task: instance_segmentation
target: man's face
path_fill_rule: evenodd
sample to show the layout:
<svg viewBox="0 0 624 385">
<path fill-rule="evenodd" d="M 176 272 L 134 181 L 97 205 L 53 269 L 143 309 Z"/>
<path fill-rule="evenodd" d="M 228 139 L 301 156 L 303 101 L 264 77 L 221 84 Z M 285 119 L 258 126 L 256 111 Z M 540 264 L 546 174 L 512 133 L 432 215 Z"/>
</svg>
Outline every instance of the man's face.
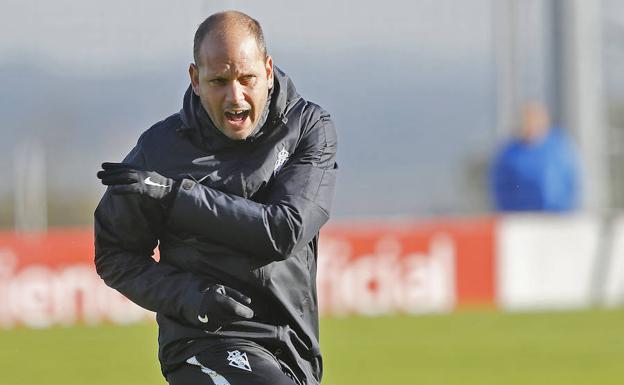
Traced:
<svg viewBox="0 0 624 385">
<path fill-rule="evenodd" d="M 204 108 L 217 128 L 230 138 L 234 140 L 242 140 L 249 136 L 255 129 L 261 117 L 268 98 L 268 91 L 273 85 L 273 70 L 272 59 L 263 55 L 259 49 L 255 39 L 251 36 L 243 32 L 235 31 L 224 36 L 217 36 L 213 32 L 205 37 L 200 47 L 198 63 L 190 65 L 189 72 L 193 89 L 199 97 Z"/>
</svg>

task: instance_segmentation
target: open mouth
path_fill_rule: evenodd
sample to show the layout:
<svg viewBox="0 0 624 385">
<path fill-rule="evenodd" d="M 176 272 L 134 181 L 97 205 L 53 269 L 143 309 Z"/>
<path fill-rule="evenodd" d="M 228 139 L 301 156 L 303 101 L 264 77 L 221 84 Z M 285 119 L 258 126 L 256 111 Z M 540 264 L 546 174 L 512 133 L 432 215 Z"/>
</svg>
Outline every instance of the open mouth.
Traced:
<svg viewBox="0 0 624 385">
<path fill-rule="evenodd" d="M 225 112 L 225 116 L 228 122 L 235 125 L 239 125 L 243 123 L 248 118 L 250 111 L 251 110 L 241 110 L 239 111 L 227 111 Z"/>
</svg>

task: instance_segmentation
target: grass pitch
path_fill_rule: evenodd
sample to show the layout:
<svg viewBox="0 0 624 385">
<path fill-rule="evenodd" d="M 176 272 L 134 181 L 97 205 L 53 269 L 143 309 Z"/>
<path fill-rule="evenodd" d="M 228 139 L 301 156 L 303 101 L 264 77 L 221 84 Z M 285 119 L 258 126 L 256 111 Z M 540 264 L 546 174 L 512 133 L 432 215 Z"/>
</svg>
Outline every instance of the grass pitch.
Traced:
<svg viewBox="0 0 624 385">
<path fill-rule="evenodd" d="M 538 384 L 559 385 L 620 385 L 624 383 L 624 309 L 534 314 L 507 314 L 490 311 L 461 312 L 449 315 L 407 316 L 372 318 L 323 319 L 321 340 L 325 361 L 324 385 L 384 385 L 388 384 L 459 385 L 533 385 Z M 123 327 L 115 326 L 56 328 L 45 330 L 24 330 L 0 331 L 0 385 L 164 385 L 156 359 L 156 328 L 153 323 Z"/>
</svg>

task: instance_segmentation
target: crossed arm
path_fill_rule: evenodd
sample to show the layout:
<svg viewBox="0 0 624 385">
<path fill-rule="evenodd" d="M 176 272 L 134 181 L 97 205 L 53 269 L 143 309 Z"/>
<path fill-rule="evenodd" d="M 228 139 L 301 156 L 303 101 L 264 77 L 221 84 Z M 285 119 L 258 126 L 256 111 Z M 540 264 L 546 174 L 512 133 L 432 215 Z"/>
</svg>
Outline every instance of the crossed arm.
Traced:
<svg viewBox="0 0 624 385">
<path fill-rule="evenodd" d="M 193 274 L 153 260 L 150 255 L 157 243 L 158 235 L 166 227 L 191 233 L 248 253 L 252 257 L 274 260 L 286 259 L 299 248 L 309 243 L 328 219 L 336 176 L 336 133 L 329 117 L 322 117 L 303 137 L 292 157 L 272 182 L 266 202 L 260 203 L 216 190 L 188 180 L 183 181 L 174 198 L 167 216 L 157 207 L 158 203 L 139 194 L 114 194 L 112 188 L 106 192 L 95 213 L 96 269 L 105 282 L 144 308 L 195 322 L 203 297 L 202 290 L 214 283 Z M 124 161 L 131 164 L 146 167 L 139 144 Z M 239 234 L 246 234 L 243 243 Z"/>
<path fill-rule="evenodd" d="M 260 203 L 213 189 L 189 180 L 183 181 L 170 209 L 168 224 L 173 228 L 204 237 L 240 250 L 249 255 L 271 260 L 284 260 L 311 241 L 329 218 L 334 189 L 337 167 L 335 162 L 336 146 L 335 129 L 329 119 L 321 119 L 302 141 L 293 155 L 272 182 L 266 202 Z"/>
</svg>

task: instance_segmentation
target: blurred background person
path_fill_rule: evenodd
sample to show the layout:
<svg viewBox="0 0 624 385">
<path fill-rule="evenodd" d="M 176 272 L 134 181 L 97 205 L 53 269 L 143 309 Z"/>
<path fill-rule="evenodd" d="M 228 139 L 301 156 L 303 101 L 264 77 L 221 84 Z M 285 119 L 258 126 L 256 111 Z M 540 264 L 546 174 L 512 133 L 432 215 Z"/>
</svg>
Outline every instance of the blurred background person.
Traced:
<svg viewBox="0 0 624 385">
<path fill-rule="evenodd" d="M 562 129 L 551 126 L 549 114 L 543 103 L 532 101 L 523 105 L 521 113 L 521 125 L 518 136 L 507 142 L 496 155 L 491 172 L 491 190 L 494 200 L 495 208 L 500 211 L 541 211 L 560 212 L 573 210 L 578 207 L 579 189 L 578 163 L 576 151 L 570 139 Z"/>
</svg>

